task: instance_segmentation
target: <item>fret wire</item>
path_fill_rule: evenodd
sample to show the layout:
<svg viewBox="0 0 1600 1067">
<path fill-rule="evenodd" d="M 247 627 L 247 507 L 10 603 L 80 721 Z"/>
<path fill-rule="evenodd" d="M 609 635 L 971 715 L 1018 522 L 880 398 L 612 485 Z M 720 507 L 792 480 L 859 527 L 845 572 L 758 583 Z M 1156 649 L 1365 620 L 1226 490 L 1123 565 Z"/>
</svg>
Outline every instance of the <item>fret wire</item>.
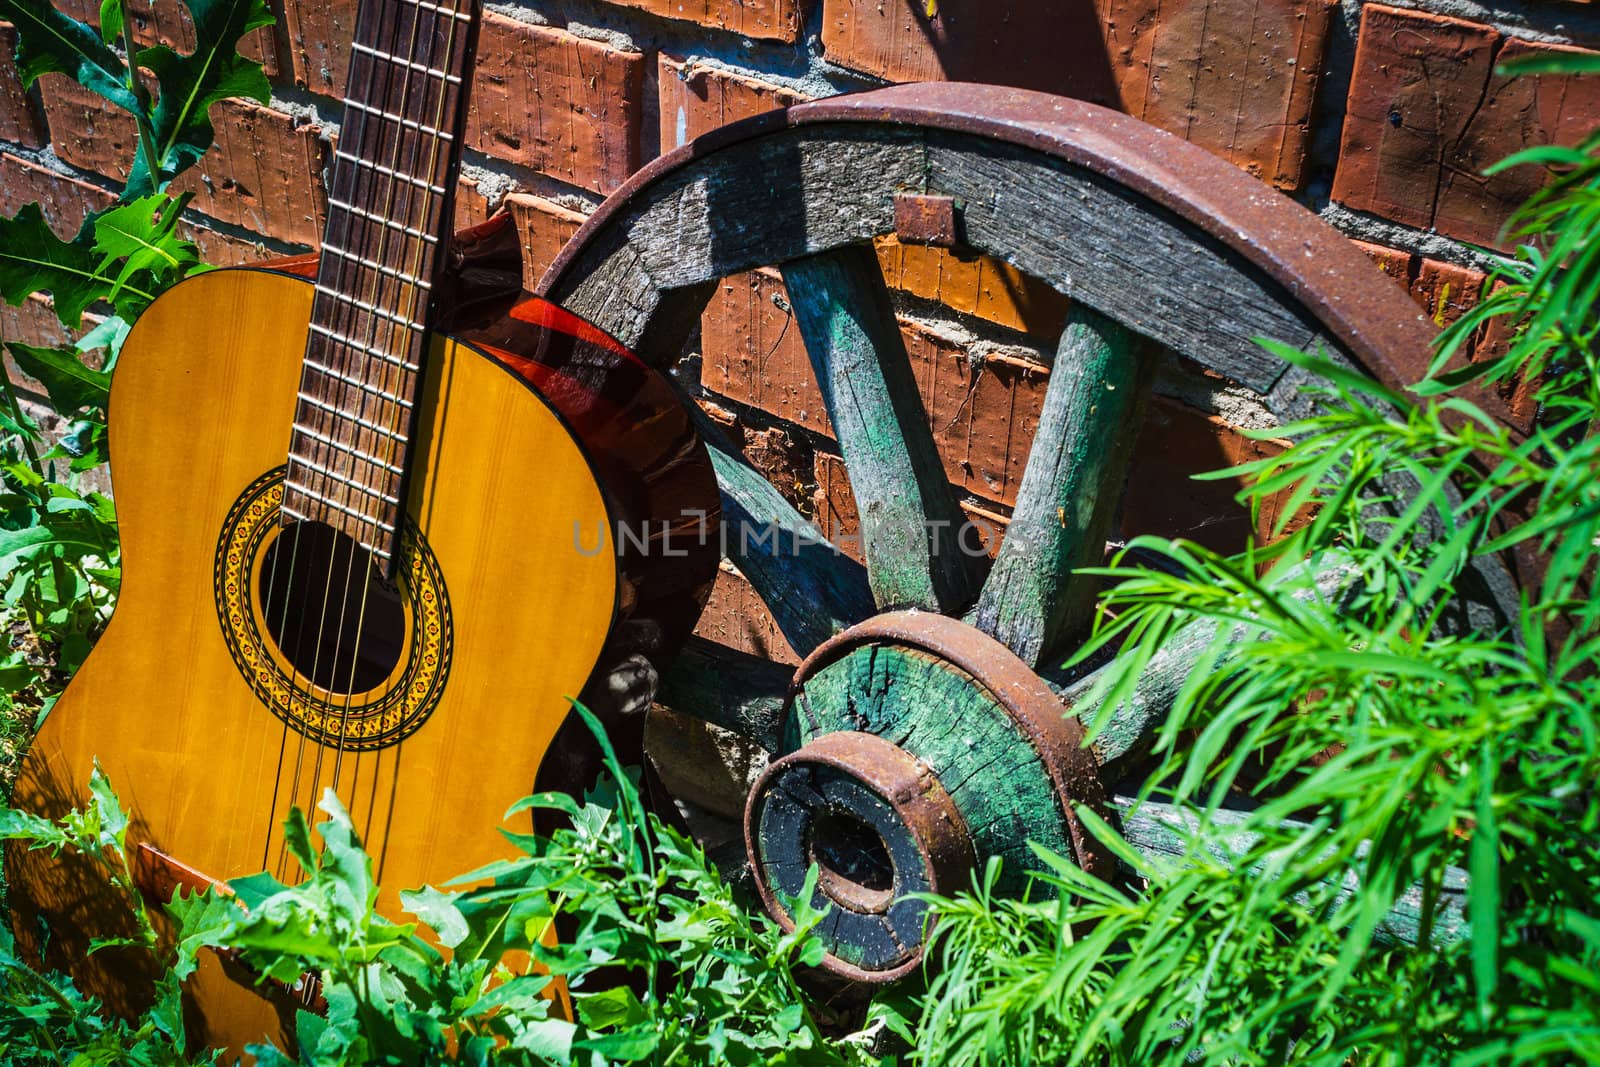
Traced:
<svg viewBox="0 0 1600 1067">
<path fill-rule="evenodd" d="M 286 480 L 286 487 L 312 499 L 323 505 L 350 516 L 362 519 L 373 523 L 392 533 L 395 528 L 392 524 L 386 523 L 379 518 L 333 500 L 293 480 L 292 469 Z M 291 465 L 302 461 L 297 457 L 291 457 Z"/>
<path fill-rule="evenodd" d="M 336 511 L 351 518 L 358 518 L 392 534 L 395 530 L 394 523 L 387 523 L 377 517 L 329 499 L 294 480 L 293 465 L 297 458 L 290 458 L 290 474 L 285 480 L 285 490 L 292 490 Z M 372 545 L 362 542 L 363 549 L 373 549 L 373 552 L 379 552 Z M 303 522 L 315 522 L 303 515 L 295 514 Z"/>
<path fill-rule="evenodd" d="M 290 452 L 291 460 L 324 476 L 333 479 L 341 485 L 361 491 L 367 495 L 375 497 L 389 504 L 398 504 L 398 499 L 376 488 L 348 478 L 344 473 L 329 469 L 299 454 Z"/>
<path fill-rule="evenodd" d="M 353 413 L 326 402 L 303 391 L 298 391 L 297 398 L 321 410 L 328 412 L 397 441 L 405 442 L 409 439 L 403 434 L 364 419 Z"/>
<path fill-rule="evenodd" d="M 370 161 L 350 153 L 341 148 L 335 152 L 335 157 L 385 176 L 423 188 L 437 195 L 443 195 L 446 191 L 444 187 L 432 183 L 423 178 L 413 176 Z"/>
<path fill-rule="evenodd" d="M 412 403 L 400 396 L 387 392 L 360 379 L 348 376 L 334 369 L 321 364 L 309 358 L 303 360 L 304 365 L 322 374 L 371 394 L 385 399 L 407 409 L 412 408 Z"/>
<path fill-rule="evenodd" d="M 425 327 L 397 314 L 316 282 L 314 288 L 318 293 L 419 333 L 425 331 Z M 349 345 L 403 369 L 413 371 L 417 369 L 416 365 L 402 361 L 371 348 L 352 338 L 316 323 L 311 323 L 311 329 L 336 341 Z"/>
<path fill-rule="evenodd" d="M 369 259 L 330 243 L 325 243 L 320 250 L 324 253 L 330 253 L 369 268 L 425 290 L 431 290 L 430 283 Z"/>
<path fill-rule="evenodd" d="M 438 237 L 402 223 L 368 211 L 331 196 L 327 200 L 329 207 L 344 211 L 357 217 L 380 224 L 410 236 L 418 238 L 431 245 L 437 245 Z"/>
<path fill-rule="evenodd" d="M 471 21 L 472 17 L 470 11 L 459 11 L 422 0 L 404 0 L 412 6 L 465 21 Z"/>
<path fill-rule="evenodd" d="M 422 124 L 418 121 L 405 118 L 400 115 L 346 97 L 342 100 L 346 107 L 377 116 L 400 125 L 448 142 L 455 140 L 453 133 Z"/>
<path fill-rule="evenodd" d="M 292 519 L 302 522 L 317 521 L 286 503 L 279 503 L 280 511 Z M 324 500 L 317 494 L 285 478 L 285 497 L 289 491 L 299 492 L 323 503 L 332 504 Z M 391 557 L 390 551 L 358 538 L 356 543 L 387 560 Z M 394 527 L 377 519 L 367 519 L 392 532 Z M 357 514 L 357 518 L 368 518 Z"/>
<path fill-rule="evenodd" d="M 312 429 L 298 422 L 293 422 L 292 427 L 295 432 L 302 434 L 323 445 L 342 451 L 370 464 L 380 467 L 394 474 L 404 474 L 403 469 L 340 440 Z"/>
<path fill-rule="evenodd" d="M 393 64 L 419 72 L 432 77 L 439 78 L 450 84 L 461 84 L 462 80 L 460 76 L 443 70 L 434 68 L 402 58 L 366 45 L 358 41 L 352 41 L 353 50 Z"/>
</svg>

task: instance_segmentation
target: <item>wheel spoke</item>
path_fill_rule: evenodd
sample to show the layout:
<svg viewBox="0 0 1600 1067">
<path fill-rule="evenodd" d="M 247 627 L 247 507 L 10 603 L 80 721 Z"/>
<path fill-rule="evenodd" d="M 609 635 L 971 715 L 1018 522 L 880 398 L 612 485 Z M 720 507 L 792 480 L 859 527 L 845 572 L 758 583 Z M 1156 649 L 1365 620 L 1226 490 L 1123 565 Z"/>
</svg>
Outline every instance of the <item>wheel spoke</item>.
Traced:
<svg viewBox="0 0 1600 1067">
<path fill-rule="evenodd" d="M 865 569 L 829 543 L 821 531 L 794 508 L 763 475 L 742 458 L 694 402 L 688 401 L 692 415 L 707 444 L 721 493 L 723 553 L 751 583 L 795 652 L 803 657 L 828 637 L 872 613 L 873 603 Z"/>
<path fill-rule="evenodd" d="M 1092 732 L 1090 743 L 1107 781 L 1114 781 L 1126 773 L 1127 764 L 1147 753 L 1171 706 L 1183 688 L 1193 668 L 1221 638 L 1224 624 L 1212 619 L 1198 619 L 1176 630 L 1143 666 L 1127 699 L 1106 714 L 1097 731 Z M 1330 553 L 1321 558 L 1292 565 L 1282 580 L 1299 585 L 1293 596 L 1302 602 L 1318 596 L 1336 604 L 1344 599 L 1359 573 L 1346 555 Z M 1046 669 L 1040 674 L 1088 730 L 1101 711 L 1087 702 L 1108 668 L 1102 667 L 1065 684 Z M 1226 639 L 1231 645 L 1247 639 L 1247 627 L 1242 623 L 1229 627 Z M 1314 582 L 1301 584 L 1308 574 L 1315 574 Z"/>
<path fill-rule="evenodd" d="M 1072 570 L 1100 562 L 1143 406 L 1151 361 L 1140 352 L 1141 344 L 1118 324 L 1080 304 L 1074 304 L 1060 343 L 1012 520 L 970 622 L 999 639 L 1032 666 L 1056 646 L 1060 637 L 1084 624 L 1093 606 L 1094 583 L 1073 578 Z"/>
<path fill-rule="evenodd" d="M 853 245 L 785 262 L 781 268 L 798 324 L 843 453 L 859 511 L 871 588 L 878 607 L 917 607 L 949 614 L 965 609 L 976 595 L 987 557 L 961 551 L 959 534 L 965 521 L 940 459 L 875 255 L 867 245 Z"/>
<path fill-rule="evenodd" d="M 657 701 L 676 712 L 728 729 L 772 753 L 781 749 L 782 713 L 793 671 L 783 665 L 694 636 L 677 655 L 662 682 Z"/>
<path fill-rule="evenodd" d="M 1172 805 L 1118 795 L 1110 803 L 1120 820 L 1123 837 L 1141 854 L 1159 862 L 1183 861 L 1188 854 L 1186 842 L 1200 827 L 1198 815 Z M 1458 942 L 1465 937 L 1468 925 L 1465 911 L 1469 881 L 1468 873 L 1458 868 L 1446 868 L 1442 890 L 1432 905 L 1431 942 L 1436 945 Z M 1374 939 L 1380 944 L 1416 945 L 1421 935 L 1424 911 L 1427 907 L 1421 887 L 1414 885 L 1402 894 L 1374 931 Z M 1258 840 L 1246 831 L 1228 832 L 1247 818 L 1245 813 L 1218 809 L 1208 816 L 1214 833 L 1227 843 L 1214 846 L 1214 858 L 1232 867 Z M 1359 890 L 1359 881 L 1352 875 L 1337 890 L 1336 897 L 1342 904 Z M 1289 821 L 1279 824 L 1291 830 L 1306 830 L 1307 824 Z"/>
</svg>

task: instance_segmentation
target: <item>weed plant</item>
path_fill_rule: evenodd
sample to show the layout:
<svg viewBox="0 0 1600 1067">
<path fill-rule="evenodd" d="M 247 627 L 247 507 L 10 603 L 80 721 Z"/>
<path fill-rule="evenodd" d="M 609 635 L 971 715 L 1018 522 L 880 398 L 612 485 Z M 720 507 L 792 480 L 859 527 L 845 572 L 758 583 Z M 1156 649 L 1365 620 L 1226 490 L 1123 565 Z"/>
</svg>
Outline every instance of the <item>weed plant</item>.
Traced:
<svg viewBox="0 0 1600 1067">
<path fill-rule="evenodd" d="M 932 984 L 921 1004 L 890 1016 L 925 1064 L 1480 1064 L 1600 1061 L 1600 677 L 1600 606 L 1592 590 L 1600 547 L 1600 377 L 1595 348 L 1600 290 L 1600 132 L 1575 148 L 1536 148 L 1499 164 L 1549 166 L 1555 178 L 1512 219 L 1518 252 L 1494 268 L 1486 298 L 1448 331 L 1426 379 L 1406 393 L 1384 388 L 1334 362 L 1268 343 L 1267 348 L 1329 381 L 1318 414 L 1271 432 L 1292 442 L 1280 453 L 1221 474 L 1249 478 L 1242 499 L 1254 509 L 1287 491 L 1277 541 L 1225 556 L 1183 541 L 1141 537 L 1102 575 L 1116 581 L 1085 657 L 1118 647 L 1091 702 L 1095 730 L 1129 697 L 1153 655 L 1189 626 L 1213 634 L 1158 728 L 1154 768 L 1137 799 L 1176 806 L 1183 854 L 1173 861 L 1145 857 L 1089 810 L 1080 814 L 1132 877 L 1107 884 L 1040 849 L 1041 881 L 1059 891 L 1059 900 L 1020 902 L 995 899 L 989 886 L 933 904 L 938 917 Z M 1482 587 L 1479 570 L 1519 559 L 1525 582 L 1502 622 L 1445 625 Z M 1460 394 L 1466 385 L 1535 391 L 1539 419 L 1527 436 L 1507 429 Z M 1421 903 L 1415 949 L 1375 937 L 1386 915 L 1408 894 Z M 1504 355 L 1462 365 L 1465 343 L 1497 318 L 1513 332 Z M 1464 871 L 1468 884 L 1465 931 L 1441 920 Z M 1547 60 L 1536 70 L 1595 71 L 1595 58 Z M 1328 593 L 1313 578 L 1335 563 L 1353 576 Z M 1161 567 L 1135 564 L 1134 553 L 1161 557 Z"/>
<path fill-rule="evenodd" d="M 180 236 L 179 222 L 189 194 L 173 197 L 165 191 L 173 178 L 197 161 L 214 139 L 207 109 L 226 96 L 268 100 L 270 90 L 259 64 L 236 54 L 240 36 L 272 21 L 263 0 L 189 0 L 197 46 L 185 55 L 163 45 L 137 49 L 129 34 L 128 0 L 109 0 L 100 7 L 98 27 L 67 17 L 45 0 L 0 0 L 0 17 L 17 26 L 17 68 L 25 87 L 50 73 L 71 77 L 132 116 L 139 135 L 130 175 L 116 203 L 88 215 L 70 241 L 55 236 L 37 202 L 0 221 L 0 296 L 14 306 L 49 295 L 49 306 L 74 342 L 48 348 L 1 338 L 15 366 L 42 386 L 61 424 L 53 442 L 25 411 L 8 369 L 0 368 L 0 735 L 0 784 L 9 785 L 18 748 L 53 702 L 110 614 L 121 576 L 113 501 L 82 478 L 105 460 L 105 418 L 111 370 L 133 319 L 162 291 L 203 267 L 194 244 Z M 155 75 L 155 95 L 134 72 L 139 67 Z"/>
</svg>

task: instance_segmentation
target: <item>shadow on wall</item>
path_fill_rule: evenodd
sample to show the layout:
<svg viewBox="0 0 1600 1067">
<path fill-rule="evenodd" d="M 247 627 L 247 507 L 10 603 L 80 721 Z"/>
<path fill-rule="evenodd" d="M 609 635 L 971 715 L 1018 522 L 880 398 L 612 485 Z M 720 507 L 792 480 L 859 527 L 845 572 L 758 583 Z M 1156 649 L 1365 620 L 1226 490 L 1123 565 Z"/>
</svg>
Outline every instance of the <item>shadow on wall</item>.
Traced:
<svg viewBox="0 0 1600 1067">
<path fill-rule="evenodd" d="M 1100 14 L 1093 0 L 1016 4 L 998 3 L 994 0 L 890 0 L 905 11 L 890 16 L 904 35 L 902 57 L 887 57 L 891 69 L 910 60 L 915 52 L 923 55 L 921 77 L 985 82 L 1054 93 L 1124 110 L 1108 53 Z"/>
</svg>

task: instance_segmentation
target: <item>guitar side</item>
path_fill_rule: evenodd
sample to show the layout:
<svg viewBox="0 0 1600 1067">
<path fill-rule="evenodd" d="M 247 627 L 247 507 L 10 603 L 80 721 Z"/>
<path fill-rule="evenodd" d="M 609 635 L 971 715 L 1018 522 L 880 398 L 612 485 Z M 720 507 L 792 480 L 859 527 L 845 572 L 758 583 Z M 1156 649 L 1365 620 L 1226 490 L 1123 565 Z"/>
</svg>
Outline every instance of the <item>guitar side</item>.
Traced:
<svg viewBox="0 0 1600 1067">
<path fill-rule="evenodd" d="M 405 648 L 391 677 L 359 699 L 324 698 L 320 718 L 296 718 L 297 688 L 274 714 L 275 678 L 294 674 L 268 640 L 250 644 L 250 603 L 264 564 L 251 548 L 276 530 L 270 475 L 286 456 L 312 296 L 311 284 L 282 274 L 238 269 L 198 275 L 155 302 L 130 335 L 114 382 L 110 413 L 112 465 L 123 539 L 123 593 L 106 633 L 45 722 L 26 757 L 12 803 L 49 816 L 80 805 L 96 758 L 135 820 L 129 837 L 222 880 L 266 869 L 293 878 L 282 855 L 281 822 L 291 804 L 310 810 L 327 786 L 336 787 L 376 861 L 386 913 L 400 915 L 396 891 L 450 878 L 508 852 L 496 829 L 508 805 L 531 790 L 542 758 L 593 668 L 616 616 L 616 559 L 579 541 L 612 519 L 590 463 L 559 417 L 522 380 L 465 345 L 436 338 L 429 362 L 407 504 L 417 548 L 413 567 L 402 566 L 399 583 L 407 595 Z M 18 940 L 123 1012 L 140 1008 L 142 970 L 134 952 L 114 949 L 84 960 L 88 936 L 114 936 L 125 917 L 80 866 L 12 848 L 7 861 Z M 286 1040 L 287 1013 L 221 976 L 213 960 L 193 988 L 195 1034 L 237 1048 L 249 1041 Z M 317 729 L 343 731 L 370 704 L 372 733 L 333 745 L 313 741 Z M 47 942 L 37 936 L 41 913 L 52 930 Z"/>
</svg>

